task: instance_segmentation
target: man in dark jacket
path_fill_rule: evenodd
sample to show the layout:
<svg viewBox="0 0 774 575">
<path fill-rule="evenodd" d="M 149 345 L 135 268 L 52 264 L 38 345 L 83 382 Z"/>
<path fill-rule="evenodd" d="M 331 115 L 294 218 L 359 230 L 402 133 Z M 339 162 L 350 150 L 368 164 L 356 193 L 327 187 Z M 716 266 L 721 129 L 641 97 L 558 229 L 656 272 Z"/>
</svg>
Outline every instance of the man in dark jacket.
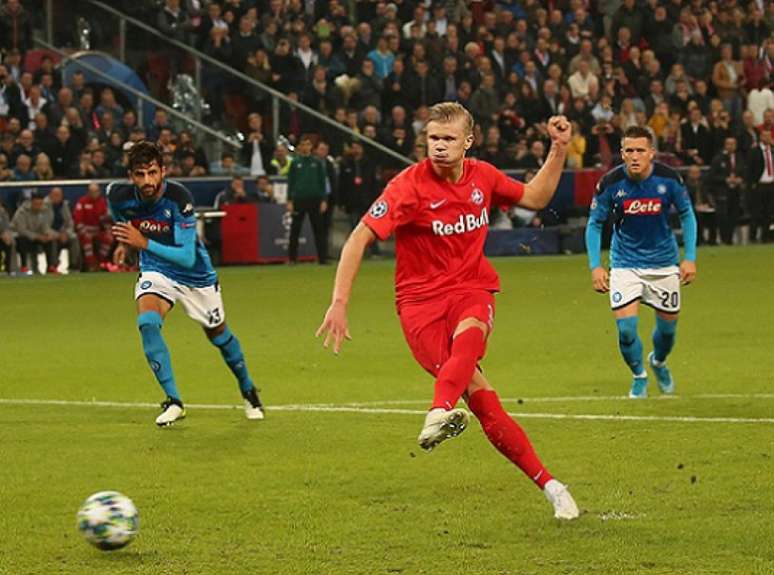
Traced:
<svg viewBox="0 0 774 575">
<path fill-rule="evenodd" d="M 340 167 L 338 198 L 348 215 L 352 230 L 356 227 L 360 220 L 378 196 L 380 192 L 376 163 L 372 159 L 364 154 L 364 148 L 361 141 L 356 140 L 351 143 L 350 149 L 351 153 L 342 160 Z M 379 254 L 378 243 L 374 241 L 371 245 L 371 254 Z"/>
<path fill-rule="evenodd" d="M 297 262 L 299 237 L 305 217 L 308 213 L 313 230 L 319 263 L 325 264 L 327 259 L 325 236 L 325 226 L 324 215 L 328 208 L 326 192 L 326 171 L 323 162 L 318 158 L 311 155 L 312 143 L 310 136 L 303 136 L 297 148 L 297 155 L 292 159 L 288 175 L 288 196 L 287 209 L 292 215 L 289 243 L 289 259 L 291 263 Z"/>
<path fill-rule="evenodd" d="M 735 137 L 727 137 L 724 142 L 723 150 L 716 155 L 711 164 L 709 177 L 712 194 L 715 200 L 717 220 L 719 225 L 721 238 L 724 243 L 729 245 L 733 244 L 733 238 L 740 214 L 741 208 L 741 198 L 744 186 L 744 178 L 745 170 L 743 157 L 737 150 L 737 143 Z"/>
<path fill-rule="evenodd" d="M 757 230 L 760 229 L 760 241 L 764 243 L 769 241 L 771 236 L 770 231 L 771 222 L 774 215 L 774 150 L 772 146 L 771 130 L 762 130 L 760 134 L 760 143 L 749 150 L 747 158 L 748 162 L 747 181 L 750 192 L 750 208 L 752 219 L 751 238 L 754 242 L 757 237 Z"/>
</svg>

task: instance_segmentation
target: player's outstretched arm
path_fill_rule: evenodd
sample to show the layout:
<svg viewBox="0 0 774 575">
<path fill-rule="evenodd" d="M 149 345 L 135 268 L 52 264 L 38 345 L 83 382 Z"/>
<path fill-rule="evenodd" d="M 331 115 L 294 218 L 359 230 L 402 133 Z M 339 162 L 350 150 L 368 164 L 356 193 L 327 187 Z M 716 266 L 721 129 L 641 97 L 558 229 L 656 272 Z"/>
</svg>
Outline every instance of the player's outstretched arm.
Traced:
<svg viewBox="0 0 774 575">
<path fill-rule="evenodd" d="M 331 303 L 320 326 L 316 332 L 315 337 L 325 336 L 323 344 L 326 349 L 332 340 L 334 353 L 338 354 L 344 339 L 352 339 L 348 329 L 347 308 L 355 278 L 359 270 L 365 250 L 376 238 L 374 232 L 367 226 L 361 222 L 350 235 L 343 249 L 337 270 Z"/>
<path fill-rule="evenodd" d="M 555 192 L 565 164 L 567 149 L 571 135 L 571 125 L 565 116 L 552 116 L 548 122 L 548 132 L 551 138 L 551 146 L 545 162 L 533 179 L 524 186 L 524 194 L 518 205 L 522 207 L 538 211 L 548 205 Z"/>
</svg>

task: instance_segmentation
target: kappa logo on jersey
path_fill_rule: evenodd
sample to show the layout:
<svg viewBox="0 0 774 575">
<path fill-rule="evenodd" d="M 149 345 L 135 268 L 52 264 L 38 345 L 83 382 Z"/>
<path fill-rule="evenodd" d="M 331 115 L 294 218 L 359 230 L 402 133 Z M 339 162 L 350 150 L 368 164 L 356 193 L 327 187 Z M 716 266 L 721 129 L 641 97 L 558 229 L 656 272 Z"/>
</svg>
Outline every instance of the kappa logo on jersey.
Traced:
<svg viewBox="0 0 774 575">
<path fill-rule="evenodd" d="M 164 212 L 163 211 L 165 217 L 170 218 L 171 218 L 172 215 L 170 210 L 169 209 L 165 209 Z"/>
<path fill-rule="evenodd" d="M 662 202 L 660 198 L 644 198 L 638 199 L 625 200 L 623 204 L 625 214 L 634 215 L 659 215 L 662 210 Z"/>
<path fill-rule="evenodd" d="M 440 236 L 445 236 L 465 233 L 475 231 L 489 224 L 488 212 L 484 207 L 479 217 L 474 214 L 461 214 L 456 222 L 452 223 L 445 223 L 439 220 L 435 220 L 431 223 L 433 234 Z"/>
<path fill-rule="evenodd" d="M 484 195 L 482 191 L 478 188 L 474 188 L 471 194 L 470 198 L 473 203 L 477 205 L 481 205 L 484 200 Z"/>
<path fill-rule="evenodd" d="M 657 186 L 657 190 L 658 194 L 663 195 L 664 195 L 667 193 L 667 189 L 666 185 L 662 184 L 660 184 Z"/>
<path fill-rule="evenodd" d="M 373 204 L 369 211 L 370 216 L 375 219 L 381 218 L 388 213 L 389 208 L 388 203 L 384 200 L 379 200 Z"/>
<path fill-rule="evenodd" d="M 168 233 L 171 231 L 171 227 L 169 223 L 155 220 L 143 220 L 138 223 L 140 224 L 135 224 L 138 229 L 142 232 L 153 233 Z"/>
<path fill-rule="evenodd" d="M 615 197 L 618 198 L 626 197 L 627 194 L 626 193 L 623 189 L 619 189 L 616 194 Z"/>
</svg>

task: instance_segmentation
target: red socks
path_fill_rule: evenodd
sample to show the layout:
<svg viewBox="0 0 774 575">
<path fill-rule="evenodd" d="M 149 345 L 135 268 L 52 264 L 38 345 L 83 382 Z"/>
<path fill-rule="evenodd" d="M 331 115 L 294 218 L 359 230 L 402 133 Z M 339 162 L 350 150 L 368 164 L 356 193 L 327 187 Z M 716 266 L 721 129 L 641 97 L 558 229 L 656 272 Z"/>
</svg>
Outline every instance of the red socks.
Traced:
<svg viewBox="0 0 774 575">
<path fill-rule="evenodd" d="M 475 326 L 465 330 L 455 337 L 452 343 L 451 356 L 441 367 L 436 380 L 434 397 L 432 408 L 442 408 L 448 410 L 452 409 L 465 391 L 472 378 L 478 362 L 483 356 L 485 351 L 485 339 L 483 331 Z"/>
<path fill-rule="evenodd" d="M 536 454 L 527 436 L 523 430 L 504 410 L 495 391 L 491 390 L 480 390 L 473 393 L 468 400 L 468 406 L 479 420 L 488 439 L 503 455 L 516 465 L 542 489 L 547 482 L 553 478 L 545 468 Z"/>
</svg>

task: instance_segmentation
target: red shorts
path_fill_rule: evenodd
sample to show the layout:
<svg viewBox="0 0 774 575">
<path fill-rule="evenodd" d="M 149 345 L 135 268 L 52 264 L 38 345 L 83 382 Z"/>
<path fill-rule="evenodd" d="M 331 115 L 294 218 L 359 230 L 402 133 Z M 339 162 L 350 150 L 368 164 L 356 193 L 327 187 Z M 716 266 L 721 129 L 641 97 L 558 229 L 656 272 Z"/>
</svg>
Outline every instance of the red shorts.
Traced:
<svg viewBox="0 0 774 575">
<path fill-rule="evenodd" d="M 494 325 L 495 299 L 493 293 L 483 290 L 470 290 L 470 291 L 458 292 L 425 302 L 410 304 L 403 304 L 399 310 L 400 321 L 407 342 L 416 360 L 426 371 L 435 376 L 450 356 L 453 336 L 457 325 L 464 319 L 471 317 L 488 324 L 490 333 Z"/>
</svg>

